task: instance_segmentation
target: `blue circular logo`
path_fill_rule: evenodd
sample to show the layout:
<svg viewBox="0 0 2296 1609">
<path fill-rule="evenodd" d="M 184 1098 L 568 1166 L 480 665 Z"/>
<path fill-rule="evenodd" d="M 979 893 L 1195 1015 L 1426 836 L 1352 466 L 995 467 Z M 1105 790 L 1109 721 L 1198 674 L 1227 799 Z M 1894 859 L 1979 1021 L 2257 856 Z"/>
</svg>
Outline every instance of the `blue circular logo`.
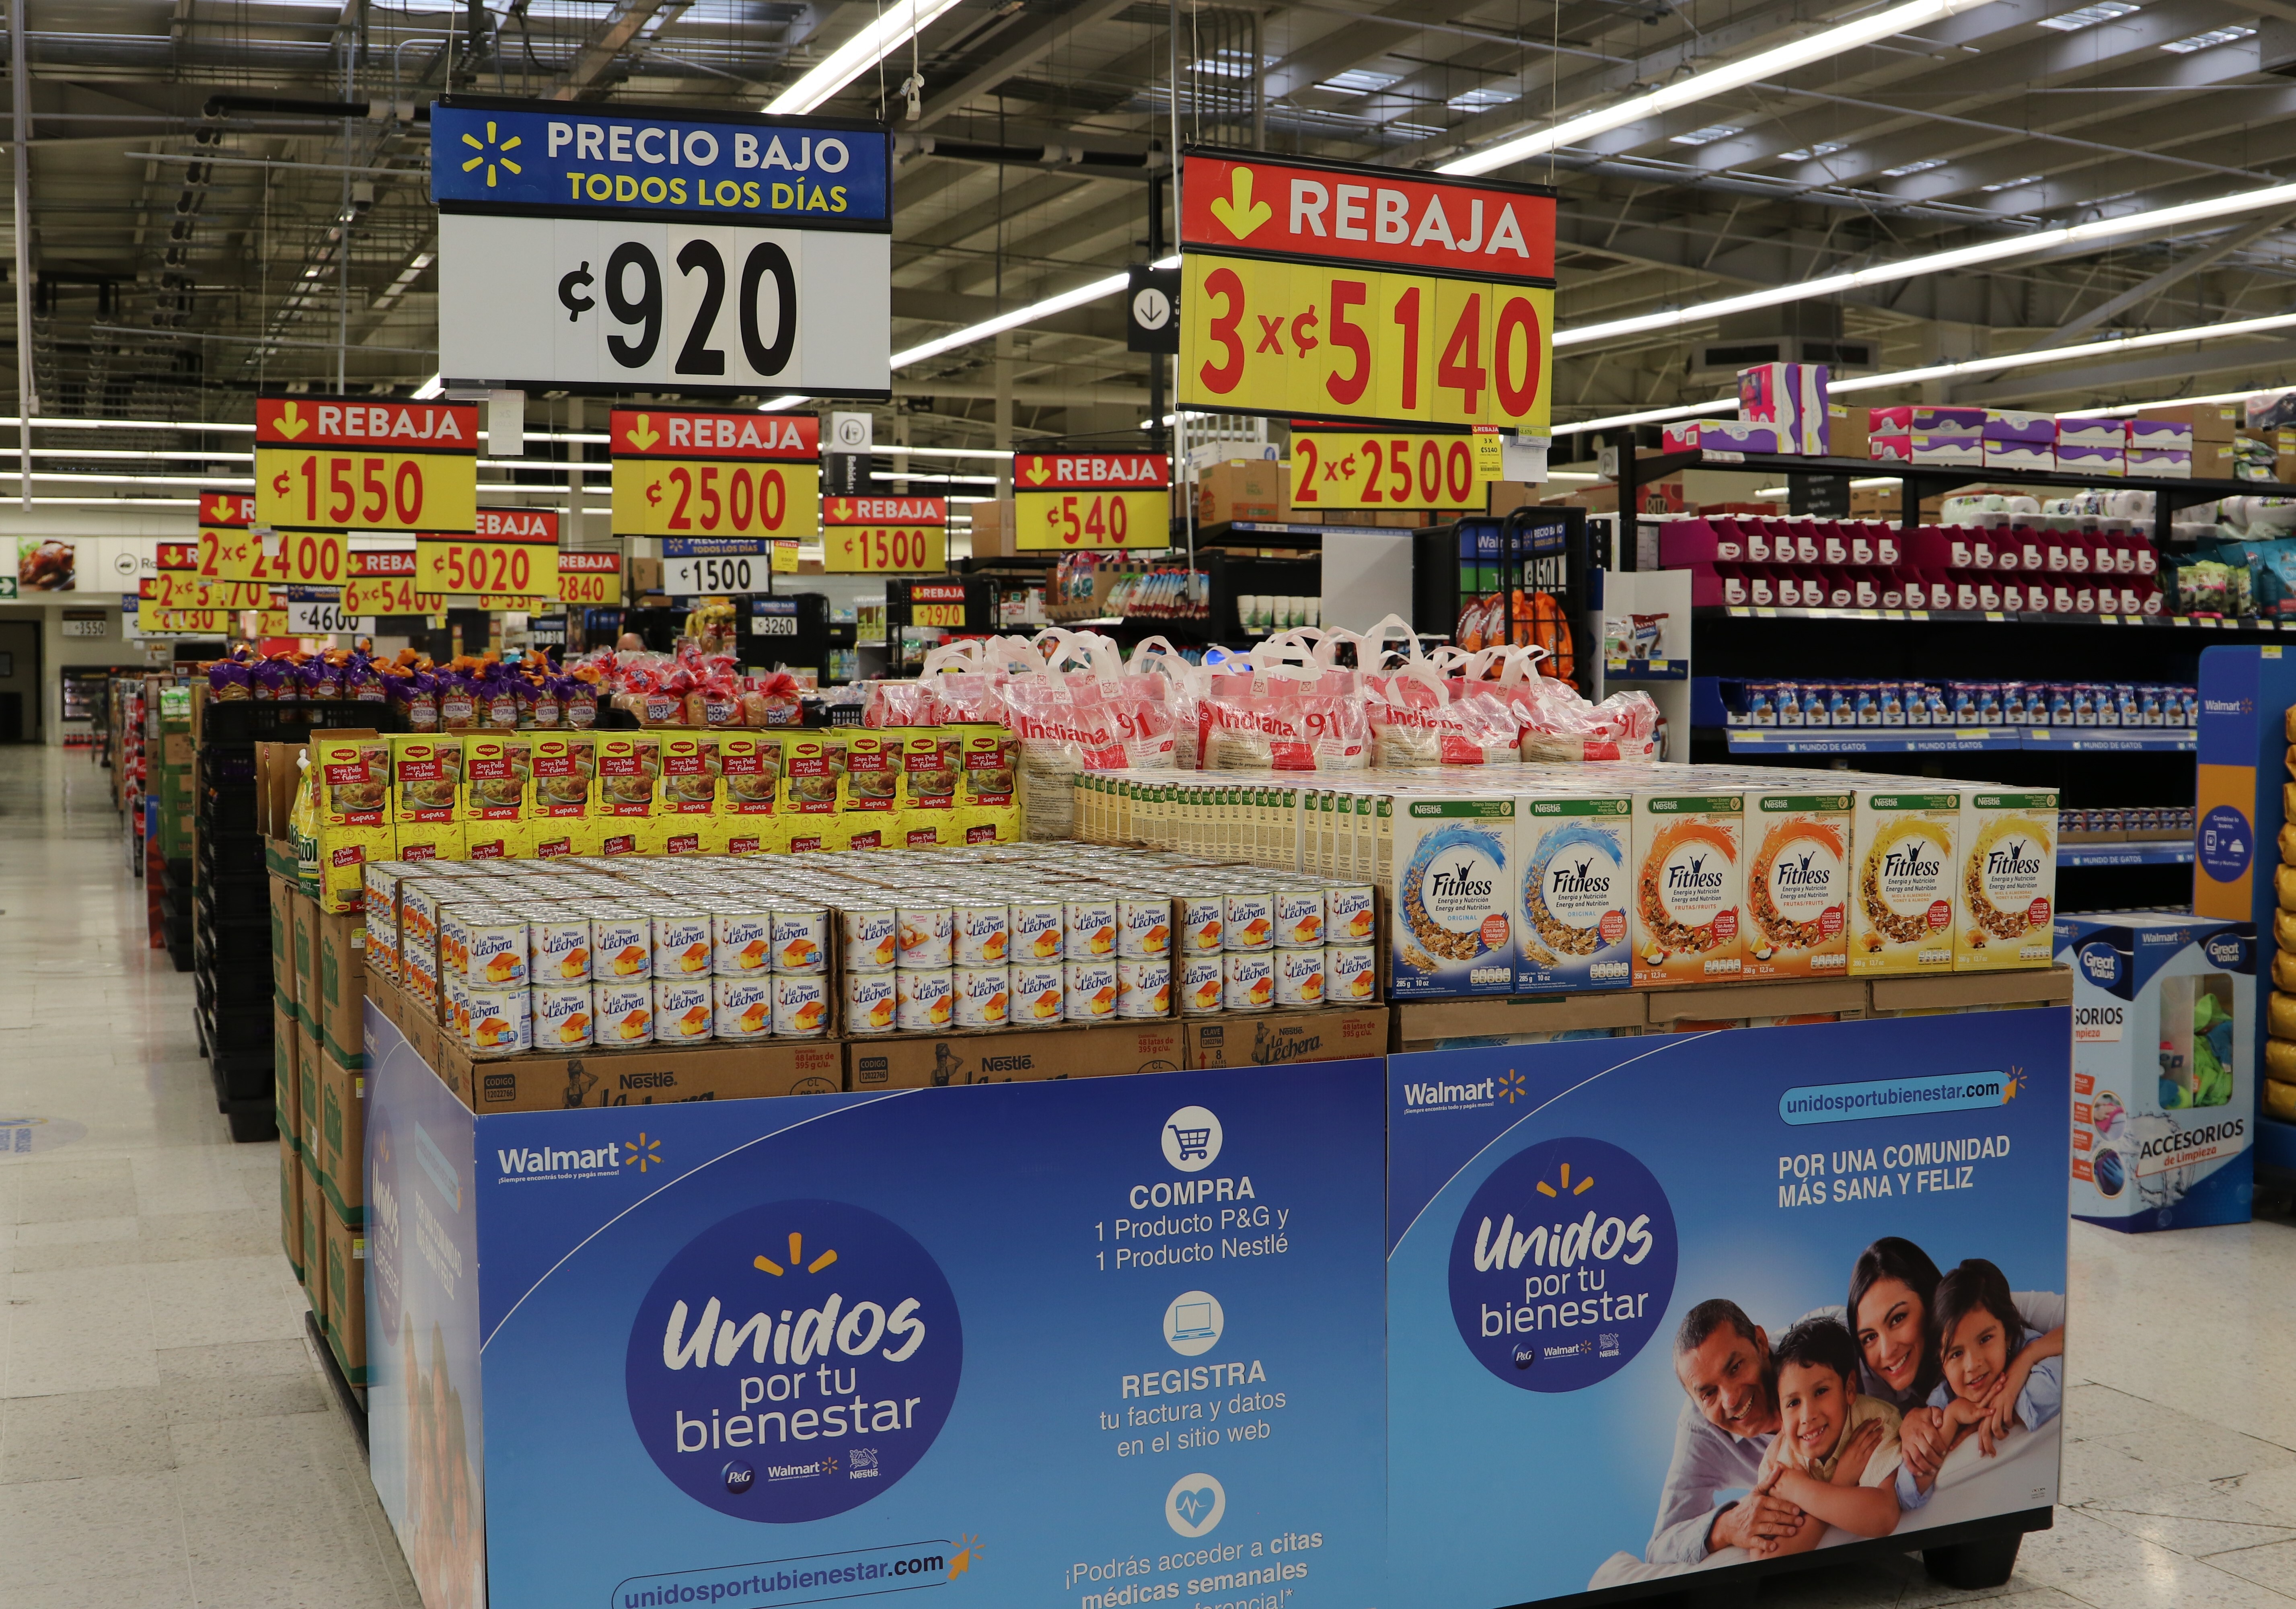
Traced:
<svg viewBox="0 0 2296 1609">
<path fill-rule="evenodd" d="M 726 1515 L 767 1523 L 799 1523 L 856 1509 L 898 1482 L 931 1448 L 952 1407 L 962 1373 L 963 1333 L 953 1293 L 936 1262 L 908 1233 L 880 1215 L 842 1203 L 800 1199 L 745 1210 L 704 1230 L 670 1260 L 639 1307 L 628 1342 L 625 1382 L 634 1427 L 658 1466 L 685 1494 Z"/>
<path fill-rule="evenodd" d="M 2253 832 L 2249 822 L 2237 808 L 2228 805 L 2219 805 L 2210 809 L 2200 820 L 2196 835 L 2197 858 L 2202 867 L 2213 880 L 2222 882 L 2234 882 L 2248 870 L 2253 855 Z"/>
<path fill-rule="evenodd" d="M 1655 1177 L 1632 1154 L 1599 1139 L 1566 1137 L 1542 1142 L 1508 1160 L 1482 1184 L 1461 1218 L 1451 1251 L 1449 1291 L 1456 1323 L 1467 1347 L 1491 1374 L 1516 1388 L 1542 1392 L 1566 1392 L 1598 1383 L 1626 1366 L 1663 1324 L 1676 1278 L 1678 1244 L 1670 1206 Z"/>
</svg>

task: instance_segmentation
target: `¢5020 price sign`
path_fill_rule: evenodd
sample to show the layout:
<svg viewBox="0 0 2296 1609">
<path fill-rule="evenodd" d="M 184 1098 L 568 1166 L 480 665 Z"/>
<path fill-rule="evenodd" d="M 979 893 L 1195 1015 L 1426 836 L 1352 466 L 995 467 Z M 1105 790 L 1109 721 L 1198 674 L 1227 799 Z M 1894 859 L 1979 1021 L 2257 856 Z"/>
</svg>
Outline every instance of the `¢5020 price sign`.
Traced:
<svg viewBox="0 0 2296 1609">
<path fill-rule="evenodd" d="M 468 531 L 476 512 L 477 407 L 436 402 L 373 401 L 304 398 L 259 398 L 257 413 L 255 524 L 288 529 Z"/>
<path fill-rule="evenodd" d="M 947 500 L 937 497 L 833 497 L 824 501 L 823 538 L 825 571 L 832 573 L 908 573 L 944 571 L 947 568 Z"/>
<path fill-rule="evenodd" d="M 1497 425 L 1543 437 L 1548 431 L 1553 300 L 1554 195 L 1545 188 L 1448 179 L 1350 165 L 1195 151 L 1187 156 L 1183 201 L 1180 402 L 1213 410 L 1450 426 Z"/>
<path fill-rule="evenodd" d="M 1169 546 L 1170 500 L 1168 458 L 1161 455 L 1095 454 L 1022 454 L 1014 459 L 1015 546 L 1023 550 L 1082 550 L 1112 548 L 1162 548 Z"/>
<path fill-rule="evenodd" d="M 557 513 L 545 509 L 476 509 L 472 535 L 417 534 L 416 581 L 420 591 L 438 594 L 555 597 L 559 588 Z"/>
</svg>

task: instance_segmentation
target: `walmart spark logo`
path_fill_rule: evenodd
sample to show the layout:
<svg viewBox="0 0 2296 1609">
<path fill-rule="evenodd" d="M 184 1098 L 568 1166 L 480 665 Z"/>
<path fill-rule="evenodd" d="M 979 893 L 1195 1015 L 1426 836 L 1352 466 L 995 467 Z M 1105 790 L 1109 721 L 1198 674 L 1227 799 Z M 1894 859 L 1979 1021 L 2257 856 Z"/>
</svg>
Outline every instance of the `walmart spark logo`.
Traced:
<svg viewBox="0 0 2296 1609">
<path fill-rule="evenodd" d="M 1512 1105 L 1527 1094 L 1525 1082 L 1519 1071 L 1511 1070 L 1496 1081 L 1496 1094 Z"/>
<path fill-rule="evenodd" d="M 626 1162 L 636 1165 L 643 1176 L 652 1165 L 661 1165 L 660 1143 L 658 1138 L 650 1138 L 642 1131 L 636 1141 L 624 1141 L 627 1154 Z"/>
<path fill-rule="evenodd" d="M 1560 1188 L 1543 1180 L 1537 1181 L 1536 1188 L 1539 1194 L 1556 1199 L 1563 1190 L 1574 1195 L 1582 1194 L 1594 1186 L 1595 1180 L 1591 1174 L 1584 1177 L 1573 1186 L 1571 1179 L 1571 1168 L 1568 1162 L 1562 1162 L 1559 1168 Z"/>
<path fill-rule="evenodd" d="M 467 131 L 461 135 L 463 142 L 480 153 L 462 163 L 462 170 L 468 173 L 485 164 L 487 185 L 490 188 L 497 185 L 497 166 L 515 176 L 522 176 L 522 168 L 506 154 L 522 144 L 522 137 L 514 135 L 504 140 L 499 140 L 497 122 L 489 119 L 486 125 L 487 135 L 484 142 Z"/>
<path fill-rule="evenodd" d="M 762 1271 L 777 1277 L 784 1276 L 791 1269 L 802 1267 L 805 1272 L 816 1275 L 836 1262 L 839 1253 L 833 1249 L 824 1250 L 809 1262 L 804 1260 L 802 1235 L 792 1231 L 788 1237 L 788 1263 L 786 1267 L 762 1254 L 753 1259 L 753 1266 Z"/>
</svg>

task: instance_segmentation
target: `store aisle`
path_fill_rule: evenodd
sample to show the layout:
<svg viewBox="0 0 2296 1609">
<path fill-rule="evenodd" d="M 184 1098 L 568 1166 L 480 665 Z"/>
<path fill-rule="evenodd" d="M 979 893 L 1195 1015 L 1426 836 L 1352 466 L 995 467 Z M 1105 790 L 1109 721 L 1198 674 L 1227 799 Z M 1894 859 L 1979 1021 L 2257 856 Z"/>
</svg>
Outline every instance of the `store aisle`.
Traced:
<svg viewBox="0 0 2296 1609">
<path fill-rule="evenodd" d="M 306 1341 L 302 1295 L 278 1244 L 276 1146 L 232 1145 L 193 1034 L 190 979 L 145 944 L 142 885 L 130 877 L 103 772 L 82 753 L 20 747 L 0 749 L 0 973 L 11 981 L 0 1014 L 0 1116 L 51 1119 L 39 1138 L 86 1132 L 0 1166 L 0 1609 L 39 1609 L 414 1605 L 419 1602 L 365 1474 L 364 1456 Z"/>
<path fill-rule="evenodd" d="M 189 981 L 144 944 L 142 888 L 128 877 L 103 774 L 81 755 L 0 748 L 0 973 L 14 983 L 0 1022 L 0 1118 L 38 1116 L 62 1143 L 0 1162 L 0 1609 L 415 1605 L 419 1602 L 365 1474 L 363 1455 L 305 1337 L 302 1297 L 277 1244 L 275 1148 L 231 1145 L 192 1035 Z M 1960 1594 L 1928 1582 L 1916 1562 L 1812 1571 L 1766 1588 L 1762 1602 L 1784 1609 L 2011 1599 L 2021 1609 L 2252 1609 L 2296 1604 L 2296 1226 L 2276 1222 L 2136 1238 L 2075 1226 L 2065 1501 L 2055 1531 L 2029 1539 L 2014 1580 L 1998 1594 Z"/>
</svg>

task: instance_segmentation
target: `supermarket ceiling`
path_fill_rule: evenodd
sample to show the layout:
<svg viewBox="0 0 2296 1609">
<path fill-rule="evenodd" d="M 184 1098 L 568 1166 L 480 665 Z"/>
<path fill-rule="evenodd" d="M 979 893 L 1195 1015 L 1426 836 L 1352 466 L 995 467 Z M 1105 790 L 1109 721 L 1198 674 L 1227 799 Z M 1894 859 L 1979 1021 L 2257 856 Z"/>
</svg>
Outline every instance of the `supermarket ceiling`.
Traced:
<svg viewBox="0 0 2296 1609">
<path fill-rule="evenodd" d="M 2296 3 L 2209 0 L 2004 0 L 1936 6 L 1924 24 L 1710 94 L 1740 62 L 1883 9 L 1787 0 L 1292 0 L 1260 8 L 1138 0 L 904 0 L 931 16 L 922 33 L 818 106 L 830 114 L 892 113 L 902 136 L 892 290 L 896 353 L 1146 260 L 1177 97 L 1180 138 L 1421 168 L 1458 161 L 1637 95 L 1689 84 L 1685 102 L 1490 171 L 1561 188 L 1560 329 L 1568 331 L 2043 229 L 2262 190 L 2296 175 L 2296 82 L 2261 67 L 2296 55 Z M 28 0 L 35 366 L 44 415 L 243 420 L 258 385 L 408 391 L 436 373 L 435 217 L 427 202 L 425 103 L 446 90 L 756 111 L 886 12 L 869 0 Z M 1736 351 L 1785 341 L 1866 344 L 1876 371 L 2276 315 L 2288 308 L 2296 201 L 2283 202 L 1701 322 L 1582 341 L 1557 353 L 1557 423 L 1717 396 Z M 2296 381 L 2296 331 L 2270 331 L 1931 382 L 1930 398 L 2065 408 Z M 1022 324 L 1006 354 L 1017 437 L 1131 430 L 1146 417 L 1145 359 L 1125 353 L 1119 298 L 1109 297 Z M 897 398 L 916 443 L 986 441 L 999 382 L 997 343 L 981 340 L 898 368 Z"/>
</svg>

